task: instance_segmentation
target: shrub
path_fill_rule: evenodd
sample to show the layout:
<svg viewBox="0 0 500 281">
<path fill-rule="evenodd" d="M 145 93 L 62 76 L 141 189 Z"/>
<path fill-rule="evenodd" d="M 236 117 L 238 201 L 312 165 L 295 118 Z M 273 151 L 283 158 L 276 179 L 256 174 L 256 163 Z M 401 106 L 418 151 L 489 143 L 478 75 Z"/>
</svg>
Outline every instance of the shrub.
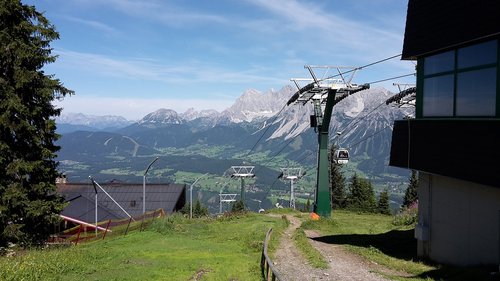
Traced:
<svg viewBox="0 0 500 281">
<path fill-rule="evenodd" d="M 414 202 L 408 207 L 404 207 L 397 215 L 396 214 L 393 220 L 393 225 L 400 226 L 407 226 L 416 224 L 418 220 L 418 200 Z"/>
</svg>

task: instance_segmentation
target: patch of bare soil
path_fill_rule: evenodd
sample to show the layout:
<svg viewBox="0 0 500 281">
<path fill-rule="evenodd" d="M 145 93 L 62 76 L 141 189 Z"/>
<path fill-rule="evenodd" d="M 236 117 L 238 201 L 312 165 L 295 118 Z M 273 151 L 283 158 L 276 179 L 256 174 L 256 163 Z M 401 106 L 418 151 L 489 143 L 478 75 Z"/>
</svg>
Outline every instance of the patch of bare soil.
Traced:
<svg viewBox="0 0 500 281">
<path fill-rule="evenodd" d="M 318 250 L 329 264 L 329 268 L 325 269 L 318 269 L 310 266 L 295 246 L 292 236 L 294 232 L 301 224 L 300 219 L 289 215 L 287 217 L 290 223 L 281 239 L 280 244 L 275 254 L 273 261 L 280 275 L 285 281 L 292 280 L 344 280 L 383 281 L 388 280 L 376 272 L 388 273 L 393 272 L 380 265 L 368 261 L 361 257 L 346 250 L 340 245 L 330 244 L 317 241 L 310 239 L 321 236 L 317 232 L 311 231 L 305 231 L 311 245 Z"/>
</svg>

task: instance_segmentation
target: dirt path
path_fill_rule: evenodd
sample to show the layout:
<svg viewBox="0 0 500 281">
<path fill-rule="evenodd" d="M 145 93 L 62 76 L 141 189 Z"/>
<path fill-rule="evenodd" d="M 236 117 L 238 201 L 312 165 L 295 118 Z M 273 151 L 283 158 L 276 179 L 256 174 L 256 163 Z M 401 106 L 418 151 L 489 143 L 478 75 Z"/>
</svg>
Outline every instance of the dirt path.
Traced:
<svg viewBox="0 0 500 281">
<path fill-rule="evenodd" d="M 284 279 L 284 281 L 293 280 L 353 280 L 382 281 L 389 280 L 384 278 L 375 272 L 390 272 L 381 266 L 366 260 L 359 256 L 347 251 L 340 245 L 329 244 L 309 239 L 310 244 L 318 250 L 329 264 L 329 269 L 317 269 L 309 266 L 295 246 L 292 237 L 294 232 L 301 224 L 300 219 L 287 215 L 287 219 L 291 222 L 289 226 L 284 233 L 274 257 L 273 261 L 280 274 Z M 317 232 L 311 231 L 305 231 L 307 237 L 312 238 L 321 236 Z"/>
</svg>

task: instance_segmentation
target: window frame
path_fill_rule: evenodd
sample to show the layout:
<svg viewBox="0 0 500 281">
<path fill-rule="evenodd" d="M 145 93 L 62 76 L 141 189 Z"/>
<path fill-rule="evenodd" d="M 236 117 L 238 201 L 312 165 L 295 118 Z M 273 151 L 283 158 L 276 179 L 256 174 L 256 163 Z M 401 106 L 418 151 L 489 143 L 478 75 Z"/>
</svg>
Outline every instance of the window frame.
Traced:
<svg viewBox="0 0 500 281">
<path fill-rule="evenodd" d="M 417 89 L 416 112 L 416 118 L 436 118 L 440 119 L 453 118 L 467 119 L 468 118 L 480 118 L 484 119 L 493 118 L 500 118 L 500 41 L 498 37 L 496 38 L 482 41 L 453 48 L 430 54 L 426 56 L 418 58 L 417 71 Z M 495 115 L 487 116 L 465 116 L 457 115 L 456 105 L 457 107 L 457 81 L 459 73 L 470 72 L 489 68 L 496 68 L 496 90 Z M 424 82 L 426 78 L 431 78 L 448 75 L 453 74 L 453 106 L 452 115 L 444 116 L 440 115 L 434 116 L 423 116 L 424 94 Z M 497 55 L 496 62 L 462 68 L 458 69 L 458 50 L 464 48 L 489 42 L 491 41 L 496 41 L 497 45 Z M 424 74 L 425 66 L 425 59 L 434 55 L 441 54 L 452 51 L 454 55 L 454 66 L 452 70 L 429 74 Z"/>
</svg>

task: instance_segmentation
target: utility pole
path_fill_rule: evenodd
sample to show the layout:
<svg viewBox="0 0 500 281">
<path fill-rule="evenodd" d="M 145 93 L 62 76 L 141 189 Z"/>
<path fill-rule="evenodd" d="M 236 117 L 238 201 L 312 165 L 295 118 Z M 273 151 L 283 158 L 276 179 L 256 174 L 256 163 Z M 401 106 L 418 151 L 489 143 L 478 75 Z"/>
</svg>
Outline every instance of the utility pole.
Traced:
<svg viewBox="0 0 500 281">
<path fill-rule="evenodd" d="M 303 176 L 301 168 L 281 168 L 282 172 L 278 178 L 281 178 L 286 180 L 290 180 L 290 208 L 294 209 L 295 211 L 295 204 L 294 185 L 294 181 L 296 181 Z"/>
<path fill-rule="evenodd" d="M 330 217 L 331 213 L 328 165 L 328 154 L 329 128 L 332 111 L 334 106 L 343 99 L 352 94 L 369 88 L 369 84 L 359 85 L 351 83 L 355 73 L 361 68 L 352 67 L 330 66 L 306 66 L 305 67 L 309 72 L 312 78 L 307 79 L 299 78 L 291 78 L 298 90 L 290 99 L 287 103 L 287 105 L 298 103 L 304 105 L 309 102 L 313 103 L 314 113 L 311 117 L 311 127 L 314 127 L 318 135 L 318 157 L 317 180 L 315 193 L 314 212 L 324 217 Z M 336 69 L 338 74 L 324 78 L 318 79 L 313 69 L 324 69 L 327 71 L 331 69 Z M 302 81 L 311 82 L 303 87 L 298 84 Z M 347 69 L 349 70 L 341 73 L 341 69 Z"/>
<path fill-rule="evenodd" d="M 205 173 L 205 174 L 196 179 L 190 186 L 190 219 L 192 219 L 193 215 L 193 195 L 192 197 L 193 186 L 202 178 L 208 174 L 209 173 Z"/>
<path fill-rule="evenodd" d="M 255 177 L 255 174 L 253 174 L 253 170 L 256 166 L 231 166 L 230 170 L 229 168 L 231 178 L 240 178 L 241 182 L 241 200 L 244 205 L 245 199 L 245 188 L 244 190 L 245 182 L 244 178 L 251 178 Z"/>
<path fill-rule="evenodd" d="M 143 175 L 143 215 L 145 214 L 146 208 L 145 206 L 146 202 L 146 198 L 145 200 L 146 195 L 146 191 L 145 193 L 146 187 L 146 175 L 151 167 L 159 158 L 160 157 L 156 157 L 148 166 Z"/>
</svg>

